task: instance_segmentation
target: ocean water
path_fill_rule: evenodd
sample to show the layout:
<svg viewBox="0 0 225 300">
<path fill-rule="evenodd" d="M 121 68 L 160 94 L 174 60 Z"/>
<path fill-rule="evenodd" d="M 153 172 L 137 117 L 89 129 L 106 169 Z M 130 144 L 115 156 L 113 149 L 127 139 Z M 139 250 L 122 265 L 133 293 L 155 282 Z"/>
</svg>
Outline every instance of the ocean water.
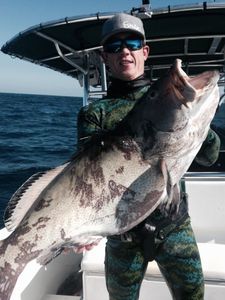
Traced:
<svg viewBox="0 0 225 300">
<path fill-rule="evenodd" d="M 77 114 L 82 104 L 82 98 L 74 97 L 49 96 L 43 95 L 15 94 L 0 93 L 0 229 L 3 225 L 2 219 L 4 210 L 8 201 L 12 195 L 22 183 L 32 175 L 40 171 L 52 168 L 67 161 L 76 150 L 76 139 L 77 141 L 76 128 Z"/>
</svg>

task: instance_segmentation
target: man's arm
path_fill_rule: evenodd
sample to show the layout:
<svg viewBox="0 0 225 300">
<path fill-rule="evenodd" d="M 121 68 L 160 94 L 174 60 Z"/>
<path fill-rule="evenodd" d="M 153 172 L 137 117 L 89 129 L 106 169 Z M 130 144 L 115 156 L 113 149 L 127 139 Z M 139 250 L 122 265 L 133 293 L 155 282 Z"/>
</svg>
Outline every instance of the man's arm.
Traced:
<svg viewBox="0 0 225 300">
<path fill-rule="evenodd" d="M 199 164 L 205 166 L 210 166 L 214 164 L 218 158 L 219 155 L 220 145 L 221 144 L 219 136 L 216 133 L 216 132 L 211 129 L 210 129 L 208 133 L 207 137 L 203 143 L 196 157 L 195 156 L 195 161 Z"/>
<path fill-rule="evenodd" d="M 77 124 L 77 137 L 78 135 L 77 145 L 79 150 L 85 147 L 85 145 L 93 135 L 101 132 L 102 130 L 101 114 L 97 110 L 93 110 L 91 106 L 85 106 L 87 107 L 82 107 L 78 115 Z"/>
</svg>

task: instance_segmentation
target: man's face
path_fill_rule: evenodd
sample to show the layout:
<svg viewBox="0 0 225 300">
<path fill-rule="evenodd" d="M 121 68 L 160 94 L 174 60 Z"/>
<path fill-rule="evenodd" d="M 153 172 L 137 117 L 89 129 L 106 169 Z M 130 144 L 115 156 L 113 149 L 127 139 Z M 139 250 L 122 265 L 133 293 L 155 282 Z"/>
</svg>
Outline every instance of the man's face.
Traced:
<svg viewBox="0 0 225 300">
<path fill-rule="evenodd" d="M 120 51 L 116 53 L 109 53 L 105 51 L 103 52 L 102 56 L 106 65 L 109 67 L 112 77 L 126 81 L 133 80 L 140 76 L 144 73 L 144 64 L 148 56 L 149 52 L 149 48 L 146 44 L 140 49 L 134 51 L 130 50 L 124 45 Z M 120 40 L 125 40 L 131 38 L 135 38 L 129 34 L 125 33 L 121 33 L 113 37 L 113 41 Z"/>
</svg>

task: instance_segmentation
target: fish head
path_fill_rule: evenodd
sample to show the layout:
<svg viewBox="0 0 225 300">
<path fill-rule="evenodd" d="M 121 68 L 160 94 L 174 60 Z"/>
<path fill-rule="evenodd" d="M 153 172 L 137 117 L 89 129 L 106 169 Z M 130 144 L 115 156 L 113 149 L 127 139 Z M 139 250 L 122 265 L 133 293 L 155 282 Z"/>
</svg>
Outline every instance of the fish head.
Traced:
<svg viewBox="0 0 225 300">
<path fill-rule="evenodd" d="M 217 83 L 219 79 L 219 72 L 215 70 L 204 72 L 198 75 L 190 77 L 185 73 L 181 66 L 181 60 L 176 59 L 173 65 L 167 74 L 154 83 L 150 89 L 147 97 L 149 102 L 149 108 L 146 112 L 151 122 L 153 127 L 160 131 L 165 131 L 167 132 L 176 131 L 185 127 L 189 123 L 191 118 L 196 117 L 200 123 L 202 118 L 207 122 L 213 118 L 219 99 L 219 91 Z"/>
</svg>

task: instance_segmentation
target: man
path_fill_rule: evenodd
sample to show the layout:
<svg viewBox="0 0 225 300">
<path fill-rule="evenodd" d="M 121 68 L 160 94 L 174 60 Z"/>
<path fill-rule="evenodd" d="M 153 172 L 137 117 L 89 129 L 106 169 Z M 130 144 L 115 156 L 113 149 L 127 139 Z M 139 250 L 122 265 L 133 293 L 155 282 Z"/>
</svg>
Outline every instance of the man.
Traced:
<svg viewBox="0 0 225 300">
<path fill-rule="evenodd" d="M 186 198 L 183 190 L 181 194 L 178 212 L 167 216 L 158 208 L 143 222 L 126 234 L 108 237 L 106 248 L 105 264 L 106 282 L 110 300 L 138 300 L 140 287 L 145 273 L 148 261 L 155 259 L 170 289 L 173 299 L 180 300 L 203 299 L 204 289 L 204 283 L 199 253 L 188 215 Z M 148 90 L 151 82 L 144 75 L 144 64 L 149 54 L 149 48 L 145 43 L 145 35 L 141 19 L 125 14 L 118 14 L 104 23 L 102 34 L 103 51 L 102 55 L 111 77 L 107 97 L 82 108 L 78 117 L 78 135 L 80 147 L 85 147 L 85 139 L 93 134 L 97 134 L 104 130 L 110 130 L 127 115 L 134 105 Z M 196 158 L 197 162 L 207 165 L 214 163 L 218 156 L 220 142 L 218 137 L 211 129 L 208 136 Z"/>
</svg>

